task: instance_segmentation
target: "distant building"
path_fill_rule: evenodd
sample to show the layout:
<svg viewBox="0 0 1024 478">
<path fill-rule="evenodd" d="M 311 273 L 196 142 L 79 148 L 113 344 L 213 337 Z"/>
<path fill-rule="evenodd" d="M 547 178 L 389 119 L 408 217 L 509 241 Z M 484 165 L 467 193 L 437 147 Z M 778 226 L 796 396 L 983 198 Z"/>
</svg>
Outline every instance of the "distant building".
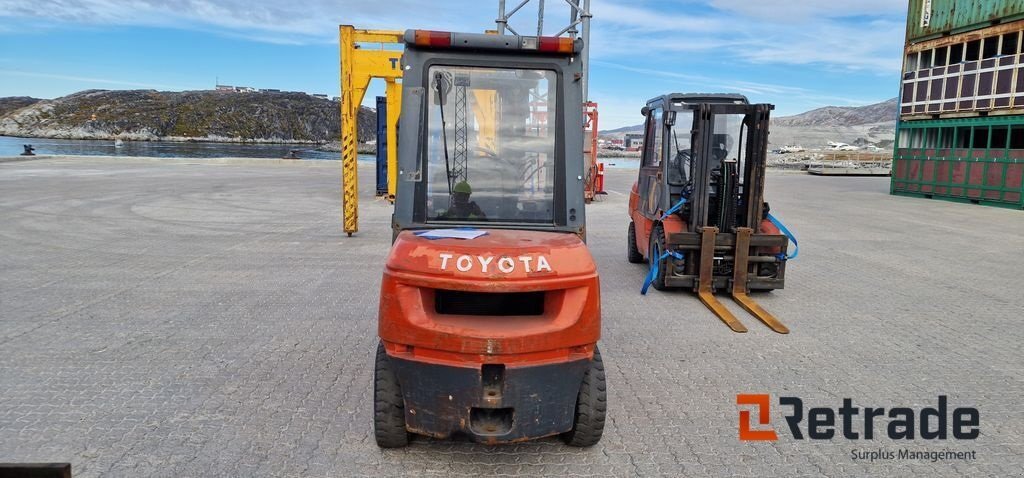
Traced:
<svg viewBox="0 0 1024 478">
<path fill-rule="evenodd" d="M 638 150 L 642 148 L 644 143 L 644 135 L 641 133 L 629 133 L 624 136 L 624 145 L 626 149 L 631 150 Z"/>
<path fill-rule="evenodd" d="M 222 85 L 218 84 L 216 87 L 216 91 L 230 92 L 241 93 L 249 92 L 253 92 L 258 91 L 254 88 L 245 86 L 238 86 Z"/>
<path fill-rule="evenodd" d="M 254 92 L 269 93 L 282 93 L 283 90 L 277 89 L 259 89 L 247 86 L 237 86 L 216 84 L 215 89 L 217 91 L 223 92 L 246 93 Z M 284 91 L 283 93 L 296 94 L 304 94 L 326 100 L 331 100 L 330 96 L 326 94 L 313 94 L 296 91 Z M 340 97 L 335 97 L 333 101 L 340 101 Z"/>
</svg>

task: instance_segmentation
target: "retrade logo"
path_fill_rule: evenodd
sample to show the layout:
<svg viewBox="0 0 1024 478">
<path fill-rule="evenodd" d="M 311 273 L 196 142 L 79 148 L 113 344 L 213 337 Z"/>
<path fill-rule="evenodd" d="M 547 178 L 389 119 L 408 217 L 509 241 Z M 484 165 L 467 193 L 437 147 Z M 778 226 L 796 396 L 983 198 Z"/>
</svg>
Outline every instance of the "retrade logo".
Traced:
<svg viewBox="0 0 1024 478">
<path fill-rule="evenodd" d="M 742 441 L 776 441 L 778 437 L 774 429 L 760 430 L 753 430 L 751 423 L 751 410 L 747 409 L 742 409 L 739 413 L 739 439 Z M 737 405 L 755 405 L 758 418 L 758 424 L 762 426 L 770 424 L 770 396 L 767 394 L 737 394 L 736 401 Z"/>
<path fill-rule="evenodd" d="M 813 407 L 805 410 L 803 400 L 797 397 L 779 397 L 778 404 L 783 407 L 786 427 L 795 440 L 830 440 L 838 436 L 847 440 L 873 440 L 876 433 L 883 434 L 892 440 L 946 440 L 950 438 L 957 440 L 974 440 L 980 435 L 980 411 L 975 407 L 960 407 L 949 409 L 947 396 L 939 395 L 936 407 L 927 407 L 917 410 L 907 407 L 854 407 L 852 398 L 844 398 L 840 407 Z M 740 406 L 738 430 L 740 441 L 775 441 L 779 438 L 771 423 L 770 403 L 772 397 L 768 394 L 737 394 L 735 403 Z M 754 419 L 752 412 L 756 412 L 756 425 Z"/>
</svg>

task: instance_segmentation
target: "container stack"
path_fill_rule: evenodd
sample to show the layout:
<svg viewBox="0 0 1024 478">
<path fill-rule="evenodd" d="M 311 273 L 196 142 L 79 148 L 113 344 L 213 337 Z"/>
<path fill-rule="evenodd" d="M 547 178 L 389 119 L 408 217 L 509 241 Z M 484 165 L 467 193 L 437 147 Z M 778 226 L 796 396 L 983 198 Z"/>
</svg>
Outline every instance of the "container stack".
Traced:
<svg viewBox="0 0 1024 478">
<path fill-rule="evenodd" d="M 892 194 L 942 199 L 1024 209 L 1024 50 L 1024 0 L 910 0 L 900 100 L 900 116 L 897 126 L 891 189 Z"/>
</svg>

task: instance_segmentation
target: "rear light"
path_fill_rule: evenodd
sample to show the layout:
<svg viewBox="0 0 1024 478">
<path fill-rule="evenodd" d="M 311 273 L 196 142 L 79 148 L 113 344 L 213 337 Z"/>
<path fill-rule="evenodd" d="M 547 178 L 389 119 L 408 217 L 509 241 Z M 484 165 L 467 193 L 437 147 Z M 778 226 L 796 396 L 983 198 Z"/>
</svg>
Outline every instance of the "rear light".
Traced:
<svg viewBox="0 0 1024 478">
<path fill-rule="evenodd" d="M 564 37 L 538 37 L 538 51 L 549 52 L 572 53 L 574 50 L 574 41 L 572 38 Z"/>
<path fill-rule="evenodd" d="M 582 44 L 578 44 L 576 39 L 566 37 L 536 36 L 518 36 L 468 33 L 456 33 L 444 31 L 418 30 L 407 30 L 403 36 L 407 44 L 423 48 L 488 50 L 495 51 L 533 51 L 550 54 L 571 55 L 575 53 Z"/>
<path fill-rule="evenodd" d="M 415 30 L 415 44 L 419 46 L 442 47 L 450 47 L 452 42 L 451 40 L 452 34 L 449 32 L 422 30 Z"/>
</svg>

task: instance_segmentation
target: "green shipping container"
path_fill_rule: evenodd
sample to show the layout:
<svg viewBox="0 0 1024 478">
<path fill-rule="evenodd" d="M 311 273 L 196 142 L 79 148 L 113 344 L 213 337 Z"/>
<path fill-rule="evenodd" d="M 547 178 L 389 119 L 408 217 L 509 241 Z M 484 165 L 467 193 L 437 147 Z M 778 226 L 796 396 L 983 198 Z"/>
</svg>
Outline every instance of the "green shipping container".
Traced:
<svg viewBox="0 0 1024 478">
<path fill-rule="evenodd" d="M 971 118 L 899 122 L 892 171 L 891 194 L 950 200 L 1019 209 L 1024 208 L 1024 116 L 994 116 Z"/>
<path fill-rule="evenodd" d="M 1024 0 L 910 0 L 907 29 L 907 43 L 912 44 L 950 34 L 962 33 L 990 26 L 994 24 L 1003 23 L 1024 19 Z"/>
</svg>

